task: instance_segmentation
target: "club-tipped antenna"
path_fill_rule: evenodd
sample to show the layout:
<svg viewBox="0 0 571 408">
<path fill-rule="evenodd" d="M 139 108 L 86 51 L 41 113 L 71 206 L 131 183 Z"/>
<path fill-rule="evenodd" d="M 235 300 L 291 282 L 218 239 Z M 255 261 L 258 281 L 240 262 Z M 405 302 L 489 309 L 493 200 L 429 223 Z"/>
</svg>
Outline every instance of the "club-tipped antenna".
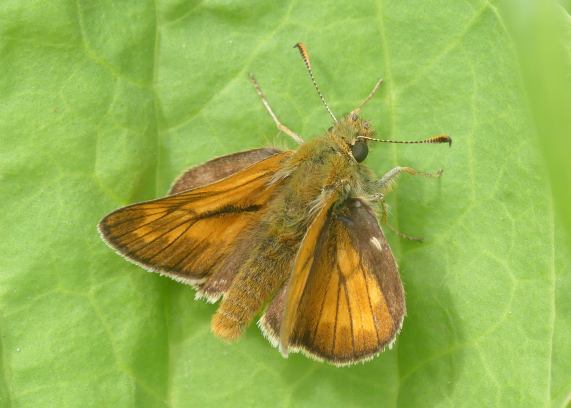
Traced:
<svg viewBox="0 0 571 408">
<path fill-rule="evenodd" d="M 318 94 L 320 98 L 326 109 L 335 122 L 338 122 L 335 116 L 329 107 L 325 100 L 323 95 L 320 90 L 312 71 L 311 65 L 308 53 L 303 43 L 300 42 L 294 45 L 294 48 L 298 48 L 299 51 L 305 64 L 311 79 Z"/>
<path fill-rule="evenodd" d="M 431 144 L 448 143 L 450 147 L 452 143 L 452 138 L 447 135 L 438 135 L 423 140 L 415 141 L 407 141 L 385 140 L 372 138 L 364 136 L 357 136 L 357 138 L 362 139 L 385 143 L 411 144 Z"/>
</svg>

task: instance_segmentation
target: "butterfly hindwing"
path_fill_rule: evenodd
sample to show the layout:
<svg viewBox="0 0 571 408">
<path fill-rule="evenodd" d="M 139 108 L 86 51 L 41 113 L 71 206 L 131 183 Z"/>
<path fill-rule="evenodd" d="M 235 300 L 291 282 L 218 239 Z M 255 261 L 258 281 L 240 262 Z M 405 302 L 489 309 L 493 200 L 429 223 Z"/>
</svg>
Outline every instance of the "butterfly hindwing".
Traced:
<svg viewBox="0 0 571 408">
<path fill-rule="evenodd" d="M 255 163 L 280 152 L 277 148 L 260 148 L 231 154 L 213 159 L 201 165 L 192 168 L 186 171 L 176 179 L 169 191 L 169 195 L 175 194 L 184 191 L 209 184 L 227 177 Z"/>
<path fill-rule="evenodd" d="M 128 259 L 147 269 L 161 273 L 194 286 L 199 290 L 207 284 L 218 289 L 205 295 L 213 301 L 225 290 L 224 286 L 211 284 L 222 261 L 243 254 L 234 250 L 239 237 L 259 221 L 267 205 L 279 187 L 279 183 L 273 183 L 272 178 L 290 152 L 274 154 L 218 181 L 166 197 L 121 208 L 106 216 L 99 224 L 100 232 L 107 243 Z M 225 283 L 229 284 L 233 275 L 225 271 Z"/>
<path fill-rule="evenodd" d="M 372 209 L 361 199 L 350 199 L 337 208 L 325 208 L 317 216 L 310 227 L 301 245 L 292 276 L 286 289 L 282 289 L 268 308 L 260 323 L 265 334 L 275 343 L 279 342 L 282 352 L 299 351 L 318 359 L 325 360 L 337 365 L 346 365 L 371 358 L 392 342 L 400 330 L 405 312 L 404 293 L 394 258 Z"/>
</svg>

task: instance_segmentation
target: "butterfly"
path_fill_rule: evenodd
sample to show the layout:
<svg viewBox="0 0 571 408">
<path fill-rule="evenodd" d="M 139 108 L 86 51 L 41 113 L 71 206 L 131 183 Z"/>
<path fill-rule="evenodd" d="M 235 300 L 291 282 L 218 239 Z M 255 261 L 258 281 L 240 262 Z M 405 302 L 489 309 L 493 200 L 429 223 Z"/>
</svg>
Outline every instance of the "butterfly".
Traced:
<svg viewBox="0 0 571 408">
<path fill-rule="evenodd" d="M 449 136 L 441 135 L 414 142 L 399 142 L 375 139 L 371 124 L 360 117 L 360 111 L 380 87 L 381 79 L 359 107 L 338 120 L 331 111 L 317 85 L 306 48 L 299 42 L 297 46 L 319 96 L 333 120 L 333 125 L 322 136 L 306 142 L 278 120 L 254 76 L 250 78 L 264 106 L 279 129 L 299 144 L 296 150 L 261 148 L 219 157 L 187 171 L 176 180 L 167 197 L 126 206 L 106 215 L 99 224 L 99 230 L 104 241 L 124 257 L 140 266 L 194 287 L 198 298 L 220 303 L 211 323 L 212 333 L 226 340 L 235 340 L 261 311 L 259 326 L 264 336 L 286 356 L 294 351 L 340 366 L 368 360 L 393 343 L 401 329 L 406 311 L 404 293 L 395 259 L 378 221 L 377 211 L 384 220 L 387 214 L 384 196 L 400 173 L 439 177 L 441 173 L 421 173 L 409 167 L 396 167 L 378 179 L 363 163 L 367 156 L 369 142 L 422 143 L 452 143 Z"/>
</svg>

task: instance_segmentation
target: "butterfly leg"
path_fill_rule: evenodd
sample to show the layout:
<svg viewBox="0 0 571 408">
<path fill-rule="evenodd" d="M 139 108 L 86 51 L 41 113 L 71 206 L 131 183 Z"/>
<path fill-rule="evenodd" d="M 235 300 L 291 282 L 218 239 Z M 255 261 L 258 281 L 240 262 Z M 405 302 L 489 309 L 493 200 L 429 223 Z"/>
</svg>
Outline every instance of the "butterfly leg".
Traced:
<svg viewBox="0 0 571 408">
<path fill-rule="evenodd" d="M 386 225 L 393 232 L 400 237 L 413 241 L 421 241 L 424 239 L 417 237 L 411 236 L 400 231 L 395 227 L 388 223 L 387 219 L 389 211 L 388 206 L 385 201 L 384 193 L 377 193 L 370 198 L 374 202 L 379 202 L 380 207 L 382 212 L 381 217 L 381 222 Z"/>
<path fill-rule="evenodd" d="M 386 224 L 390 230 L 398 236 L 405 239 L 412 241 L 422 242 L 424 238 L 420 237 L 415 237 L 404 233 L 399 230 L 395 227 L 388 223 L 386 223 Z"/>
<path fill-rule="evenodd" d="M 280 122 L 275 113 L 274 113 L 261 88 L 253 74 L 249 74 L 249 78 L 262 102 L 262 103 L 276 125 L 277 128 L 292 138 L 296 143 L 301 144 L 305 141 L 296 133 Z"/>
<path fill-rule="evenodd" d="M 419 237 L 415 237 L 404 233 L 400 231 L 392 225 L 387 221 L 389 211 L 388 206 L 385 201 L 384 194 L 378 192 L 371 196 L 370 198 L 372 202 L 379 202 L 380 207 L 381 211 L 381 223 L 385 225 L 394 233 L 398 236 L 405 239 L 413 241 L 422 242 L 423 238 Z"/>
<path fill-rule="evenodd" d="M 411 175 L 429 177 L 435 178 L 440 177 L 443 173 L 443 169 L 436 172 L 429 173 L 425 172 L 421 172 L 409 167 L 400 167 L 400 166 L 392 169 L 383 175 L 383 177 L 376 182 L 376 187 L 381 190 L 389 190 L 397 176 L 404 172 Z M 381 221 L 385 224 L 398 236 L 412 241 L 422 241 L 423 238 L 416 237 L 403 233 L 391 225 L 387 223 L 387 216 L 388 210 L 385 203 L 383 193 L 377 193 L 380 203 L 382 211 Z"/>
<path fill-rule="evenodd" d="M 394 183 L 396 177 L 401 173 L 405 173 L 416 176 L 421 176 L 435 178 L 439 177 L 443 174 L 443 170 L 438 170 L 440 171 L 430 173 L 424 172 L 420 172 L 410 167 L 400 167 L 400 166 L 392 169 L 383 175 L 376 183 L 377 188 L 381 189 L 385 189 L 390 188 L 391 184 Z"/>
</svg>

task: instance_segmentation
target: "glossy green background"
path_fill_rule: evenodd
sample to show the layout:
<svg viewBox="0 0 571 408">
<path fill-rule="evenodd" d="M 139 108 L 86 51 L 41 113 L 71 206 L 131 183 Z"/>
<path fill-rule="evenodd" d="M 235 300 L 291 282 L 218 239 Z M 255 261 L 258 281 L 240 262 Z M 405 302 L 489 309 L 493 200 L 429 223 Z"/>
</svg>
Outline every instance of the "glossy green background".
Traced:
<svg viewBox="0 0 571 408">
<path fill-rule="evenodd" d="M 547 49 L 553 60 L 534 58 L 545 42 L 569 39 L 569 15 L 559 7 L 538 23 L 524 7 L 535 7 L 535 1 L 517 3 L 514 13 L 507 2 L 434 0 L 337 2 L 161 1 L 75 1 L 25 2 L 5 0 L 0 4 L 0 223 L 2 238 L 0 242 L 0 406 L 105 406 L 339 406 L 562 407 L 569 403 L 571 388 L 571 244 L 554 208 L 571 209 L 565 178 L 570 166 L 557 153 L 569 146 L 564 119 L 546 114 L 568 101 L 569 47 Z M 380 95 L 363 111 L 382 137 L 413 140 L 446 131 L 455 138 L 452 150 L 444 146 L 375 146 L 366 163 L 380 175 L 397 164 L 428 171 L 445 168 L 442 180 L 403 177 L 391 198 L 391 223 L 408 233 L 425 237 L 425 243 L 403 242 L 388 231 L 407 292 L 408 316 L 396 347 L 368 364 L 338 369 L 295 355 L 286 360 L 267 343 L 254 325 L 239 343 L 227 346 L 209 333 L 209 319 L 216 306 L 194 301 L 194 290 L 125 262 L 102 243 L 94 226 L 103 215 L 121 205 L 164 195 L 174 177 L 186 168 L 222 154 L 267 145 L 294 147 L 283 135 L 278 135 L 248 82 L 246 73 L 254 71 L 281 120 L 308 139 L 329 127 L 329 118 L 316 96 L 293 44 L 305 41 L 319 82 L 333 110 L 339 115 L 354 108 L 380 76 L 386 80 Z M 538 77 L 553 82 L 553 94 L 532 86 Z M 524 40 L 529 34 L 540 39 L 536 49 Z"/>
</svg>

